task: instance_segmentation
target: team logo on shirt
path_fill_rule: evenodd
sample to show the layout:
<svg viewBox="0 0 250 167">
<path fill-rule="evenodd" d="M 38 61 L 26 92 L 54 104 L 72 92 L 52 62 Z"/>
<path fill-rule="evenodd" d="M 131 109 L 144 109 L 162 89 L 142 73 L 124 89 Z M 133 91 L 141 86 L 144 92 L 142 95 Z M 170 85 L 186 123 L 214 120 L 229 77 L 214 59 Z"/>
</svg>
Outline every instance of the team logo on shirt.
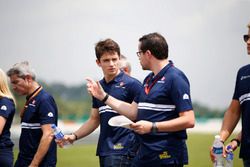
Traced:
<svg viewBox="0 0 250 167">
<path fill-rule="evenodd" d="M 159 158 L 162 159 L 166 159 L 171 158 L 171 155 L 169 155 L 168 151 L 166 151 L 162 152 L 160 155 L 159 153 Z"/>
<path fill-rule="evenodd" d="M 125 83 L 124 82 L 120 82 L 119 85 L 114 86 L 118 88 L 123 88 L 124 90 L 125 86 L 124 87 Z"/>
<path fill-rule="evenodd" d="M 189 99 L 189 95 L 185 93 L 183 96 L 183 100 L 188 100 Z"/>
<path fill-rule="evenodd" d="M 49 112 L 48 115 L 48 117 L 53 117 L 53 113 L 51 112 Z"/>
<path fill-rule="evenodd" d="M 239 80 L 243 80 L 249 78 L 250 78 L 250 75 L 246 75 L 248 76 L 241 76 L 241 79 Z"/>
<path fill-rule="evenodd" d="M 163 76 L 159 81 L 156 82 L 158 83 L 165 83 L 165 79 L 167 79 Z"/>
<path fill-rule="evenodd" d="M 35 103 L 37 102 L 34 100 L 30 103 L 29 102 L 29 106 L 31 106 L 36 107 Z"/>
<path fill-rule="evenodd" d="M 3 105 L 2 107 L 1 105 L 1 110 L 7 111 L 5 110 L 7 110 L 7 106 Z"/>
<path fill-rule="evenodd" d="M 118 143 L 114 145 L 113 148 L 115 150 L 120 150 L 124 148 L 125 147 L 121 144 L 123 143 Z"/>
</svg>

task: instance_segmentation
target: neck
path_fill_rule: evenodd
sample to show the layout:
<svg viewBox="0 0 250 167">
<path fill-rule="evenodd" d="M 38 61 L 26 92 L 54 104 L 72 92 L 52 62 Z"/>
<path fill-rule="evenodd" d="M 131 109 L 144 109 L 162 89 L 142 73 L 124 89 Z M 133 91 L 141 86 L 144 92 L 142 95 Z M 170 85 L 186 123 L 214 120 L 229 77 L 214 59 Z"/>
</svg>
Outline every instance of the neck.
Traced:
<svg viewBox="0 0 250 167">
<path fill-rule="evenodd" d="M 28 92 L 28 95 L 31 95 L 36 89 L 40 87 L 40 85 L 36 82 L 32 82 L 31 86 Z"/>
<path fill-rule="evenodd" d="M 115 75 L 104 75 L 104 78 L 107 83 L 111 81 L 118 75 L 119 75 L 120 71 L 119 69 Z"/>
<path fill-rule="evenodd" d="M 152 66 L 151 71 L 155 74 L 153 75 L 157 75 L 169 62 L 167 59 L 161 60 L 157 60 L 157 58 L 152 64 Z"/>
</svg>

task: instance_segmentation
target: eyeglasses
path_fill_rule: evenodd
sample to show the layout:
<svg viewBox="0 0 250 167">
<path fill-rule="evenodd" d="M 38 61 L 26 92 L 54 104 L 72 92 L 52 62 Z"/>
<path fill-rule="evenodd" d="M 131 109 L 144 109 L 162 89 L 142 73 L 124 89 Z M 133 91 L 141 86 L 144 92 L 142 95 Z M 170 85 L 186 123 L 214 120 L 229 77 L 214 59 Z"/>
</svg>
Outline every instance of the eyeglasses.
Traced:
<svg viewBox="0 0 250 167">
<path fill-rule="evenodd" d="M 249 35 L 243 35 L 243 38 L 246 43 L 249 39 Z"/>
<path fill-rule="evenodd" d="M 141 50 L 137 52 L 136 53 L 139 58 L 141 56 L 141 52 L 142 53 L 144 52 Z"/>
</svg>

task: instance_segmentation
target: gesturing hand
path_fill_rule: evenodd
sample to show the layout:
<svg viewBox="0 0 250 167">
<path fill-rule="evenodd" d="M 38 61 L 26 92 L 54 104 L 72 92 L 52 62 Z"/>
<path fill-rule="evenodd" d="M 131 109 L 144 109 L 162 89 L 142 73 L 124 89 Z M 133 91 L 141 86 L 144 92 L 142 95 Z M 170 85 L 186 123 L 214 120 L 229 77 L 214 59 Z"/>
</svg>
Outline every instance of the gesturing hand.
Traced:
<svg viewBox="0 0 250 167">
<path fill-rule="evenodd" d="M 90 94 L 96 98 L 100 100 L 102 100 L 105 96 L 106 94 L 103 89 L 99 82 L 100 81 L 94 81 L 94 80 L 90 78 L 86 78 L 87 82 L 87 89 L 89 94 Z"/>
</svg>

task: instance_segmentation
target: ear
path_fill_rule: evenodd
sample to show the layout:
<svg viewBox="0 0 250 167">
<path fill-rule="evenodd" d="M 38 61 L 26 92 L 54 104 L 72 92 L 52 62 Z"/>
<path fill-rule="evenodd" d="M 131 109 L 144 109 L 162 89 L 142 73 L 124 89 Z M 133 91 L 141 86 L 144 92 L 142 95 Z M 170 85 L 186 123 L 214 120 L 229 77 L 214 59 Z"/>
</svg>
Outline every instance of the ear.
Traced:
<svg viewBox="0 0 250 167">
<path fill-rule="evenodd" d="M 126 73 L 130 72 L 129 71 L 128 67 L 125 67 L 121 69 Z"/>
<path fill-rule="evenodd" d="M 25 79 L 27 79 L 29 82 L 33 80 L 31 75 L 27 75 L 26 74 Z"/>
<path fill-rule="evenodd" d="M 96 64 L 100 67 L 100 62 L 97 58 L 96 60 Z"/>
<path fill-rule="evenodd" d="M 25 75 L 24 77 L 24 81 L 28 84 L 32 83 L 33 80 L 31 75 Z"/>
<path fill-rule="evenodd" d="M 152 54 L 150 50 L 148 50 L 143 54 L 145 55 L 150 59 L 151 59 L 153 55 Z"/>
</svg>

